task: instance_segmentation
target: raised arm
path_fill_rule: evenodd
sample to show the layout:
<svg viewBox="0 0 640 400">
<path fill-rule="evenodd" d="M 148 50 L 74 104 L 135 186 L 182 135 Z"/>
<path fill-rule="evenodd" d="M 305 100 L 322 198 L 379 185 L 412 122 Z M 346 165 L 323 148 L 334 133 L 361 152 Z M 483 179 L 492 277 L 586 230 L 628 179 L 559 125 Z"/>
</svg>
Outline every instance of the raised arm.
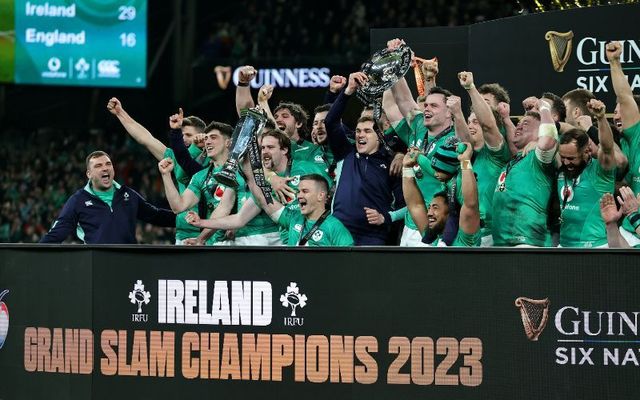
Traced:
<svg viewBox="0 0 640 400">
<path fill-rule="evenodd" d="M 403 160 L 403 170 L 402 187 L 407 209 L 409 212 L 420 233 L 422 234 L 426 231 L 428 224 L 427 209 L 424 202 L 424 199 L 419 189 L 415 180 L 415 173 L 413 168 L 417 163 L 417 158 L 420 153 L 417 148 L 410 148 Z"/>
<path fill-rule="evenodd" d="M 257 72 L 253 66 L 247 66 L 240 67 L 238 78 L 238 84 L 236 88 L 236 110 L 239 117 L 242 110 L 251 108 L 255 106 L 254 100 L 251 95 L 250 86 L 250 82 L 254 79 L 257 74 Z"/>
<path fill-rule="evenodd" d="M 626 130 L 640 121 L 640 111 L 633 97 L 633 93 L 628 81 L 623 72 L 620 60 L 622 50 L 622 46 L 620 42 L 611 42 L 606 45 L 606 55 L 610 63 L 610 69 L 613 87 L 620 107 L 620 113 L 622 121 L 622 128 Z"/>
<path fill-rule="evenodd" d="M 459 220 L 459 227 L 465 234 L 474 234 L 478 232 L 480 228 L 480 218 L 478 194 L 477 182 L 471 164 L 471 159 L 473 152 L 473 148 L 470 143 L 466 143 L 467 148 L 463 153 L 458 155 L 462 178 L 462 186 L 463 204 L 461 208 Z"/>
<path fill-rule="evenodd" d="M 341 121 L 343 115 L 348 101 L 355 92 L 359 86 L 366 82 L 367 76 L 361 72 L 350 73 L 347 87 L 339 95 L 333 103 L 325 118 L 325 126 L 327 133 L 329 145 L 335 157 L 338 161 L 343 159 L 352 150 L 352 146 L 347 137 L 347 133 L 344 126 Z"/>
<path fill-rule="evenodd" d="M 274 89 L 273 85 L 265 84 L 260 89 L 258 93 L 258 104 L 262 110 L 266 113 L 267 117 L 275 124 L 276 122 L 271 110 L 268 102 L 272 95 Z"/>
<path fill-rule="evenodd" d="M 332 76 L 330 81 L 328 90 L 325 94 L 324 99 L 322 104 L 329 104 L 333 103 L 339 94 L 347 83 L 347 78 L 339 75 Z"/>
<path fill-rule="evenodd" d="M 179 108 L 179 112 L 170 116 L 169 121 L 169 125 L 171 129 L 169 136 L 170 140 L 170 144 L 177 162 L 189 177 L 191 177 L 204 168 L 204 167 L 193 159 L 182 138 L 181 128 L 183 119 L 183 112 L 182 108 Z"/>
<path fill-rule="evenodd" d="M 588 110 L 595 116 L 598 121 L 598 137 L 599 141 L 598 152 L 598 161 L 604 170 L 610 170 L 616 167 L 616 162 L 613 136 L 611 128 L 605 115 L 606 109 L 604 103 L 595 99 L 591 99 L 587 104 Z"/>
<path fill-rule="evenodd" d="M 401 77 L 391 88 L 395 101 L 399 109 L 403 116 L 409 117 L 413 111 L 419 108 L 413 97 L 410 89 L 405 79 Z M 394 39 L 387 42 L 387 49 L 391 50 L 395 50 L 405 42 L 400 39 Z"/>
<path fill-rule="evenodd" d="M 178 192 L 172 179 L 171 174 L 174 168 L 173 160 L 170 158 L 165 158 L 158 163 L 158 167 L 161 174 L 166 196 L 172 211 L 177 214 L 186 210 L 198 203 L 198 198 L 190 188 L 185 189 L 182 195 Z"/>
<path fill-rule="evenodd" d="M 512 140 L 515 135 L 516 127 L 511 119 L 510 112 L 510 107 L 509 103 L 504 102 L 500 102 L 497 107 L 497 110 L 501 118 L 505 128 L 506 133 L 505 137 L 511 153 L 514 156 L 518 151 L 514 145 Z"/>
<path fill-rule="evenodd" d="M 474 84 L 474 78 L 472 72 L 463 71 L 458 74 L 458 78 L 462 87 L 468 92 L 472 103 L 473 110 L 482 129 L 483 136 L 485 141 L 490 148 L 496 149 L 501 147 L 504 140 L 499 130 L 491 107 L 486 103 Z"/>
<path fill-rule="evenodd" d="M 473 141 L 474 148 L 476 143 L 470 132 L 461 107 L 461 99 L 457 96 L 453 95 L 448 97 L 446 101 L 446 105 L 450 112 L 454 120 L 454 124 L 456 136 L 462 141 L 467 142 Z"/>
<path fill-rule="evenodd" d="M 109 112 L 116 116 L 129 135 L 137 142 L 147 148 L 158 161 L 162 159 L 166 150 L 166 146 L 152 135 L 147 129 L 136 121 L 124 110 L 120 101 L 116 98 L 112 96 L 107 105 Z"/>
<path fill-rule="evenodd" d="M 539 101 L 539 109 L 541 121 L 538 133 L 538 139 L 536 147 L 536 157 L 543 163 L 548 164 L 552 162 L 554 158 L 558 143 L 558 132 L 550 110 L 550 105 L 545 100 L 541 99 Z"/>
<path fill-rule="evenodd" d="M 242 206 L 238 213 L 217 218 L 204 219 L 200 219 L 196 212 L 190 211 L 186 217 L 187 222 L 197 227 L 203 228 L 207 228 L 215 230 L 232 230 L 239 229 L 245 226 L 254 218 L 260 214 L 261 210 L 255 203 L 250 197 Z"/>
<path fill-rule="evenodd" d="M 385 113 L 390 123 L 393 125 L 399 122 L 403 118 L 403 114 L 400 111 L 395 101 L 393 94 L 390 90 L 386 90 L 383 94 L 382 105 Z"/>
</svg>

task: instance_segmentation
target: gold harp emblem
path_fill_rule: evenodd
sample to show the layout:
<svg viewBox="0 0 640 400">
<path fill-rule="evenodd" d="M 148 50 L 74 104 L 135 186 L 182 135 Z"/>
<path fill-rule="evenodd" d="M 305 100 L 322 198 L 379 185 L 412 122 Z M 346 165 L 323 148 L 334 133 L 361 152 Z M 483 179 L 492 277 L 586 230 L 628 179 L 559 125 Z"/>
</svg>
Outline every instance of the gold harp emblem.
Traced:
<svg viewBox="0 0 640 400">
<path fill-rule="evenodd" d="M 518 297 L 515 301 L 515 306 L 519 309 L 527 338 L 532 341 L 536 341 L 545 328 L 548 320 L 548 311 L 550 302 L 548 298 L 540 300 L 536 300 L 524 297 Z"/>
<path fill-rule="evenodd" d="M 558 72 L 562 72 L 571 55 L 572 47 L 573 32 L 571 31 L 564 33 L 554 31 L 550 31 L 545 34 L 545 38 L 549 44 L 550 53 L 554 69 Z"/>
<path fill-rule="evenodd" d="M 227 66 L 226 67 L 220 66 L 216 66 L 214 70 L 216 75 L 217 82 L 219 86 L 222 90 L 224 90 L 228 87 L 231 77 L 231 67 Z"/>
</svg>

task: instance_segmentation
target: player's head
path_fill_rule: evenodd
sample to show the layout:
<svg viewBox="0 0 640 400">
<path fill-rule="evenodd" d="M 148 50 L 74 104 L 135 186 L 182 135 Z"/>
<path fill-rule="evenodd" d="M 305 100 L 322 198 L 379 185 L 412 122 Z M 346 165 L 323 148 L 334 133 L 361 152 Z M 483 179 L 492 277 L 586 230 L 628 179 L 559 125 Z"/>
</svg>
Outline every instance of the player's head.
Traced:
<svg viewBox="0 0 640 400">
<path fill-rule="evenodd" d="M 113 181 L 115 174 L 114 168 L 111 160 L 108 154 L 103 151 L 94 151 L 87 156 L 85 161 L 86 163 L 86 173 L 87 177 L 90 181 L 91 186 L 94 190 L 101 191 L 106 191 L 111 189 L 113 185 Z"/>
</svg>

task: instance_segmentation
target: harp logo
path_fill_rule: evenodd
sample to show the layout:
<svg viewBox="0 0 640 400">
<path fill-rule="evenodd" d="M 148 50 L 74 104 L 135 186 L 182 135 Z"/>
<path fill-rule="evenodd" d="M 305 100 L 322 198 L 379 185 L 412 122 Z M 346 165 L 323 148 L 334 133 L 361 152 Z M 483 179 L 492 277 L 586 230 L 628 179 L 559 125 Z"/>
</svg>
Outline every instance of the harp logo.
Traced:
<svg viewBox="0 0 640 400">
<path fill-rule="evenodd" d="M 572 31 L 562 33 L 554 31 L 547 31 L 545 37 L 548 43 L 553 67 L 556 72 L 562 72 L 570 57 L 572 49 L 572 43 L 574 35 Z"/>
<path fill-rule="evenodd" d="M 515 306 L 519 309 L 525 333 L 527 337 L 530 341 L 537 341 L 544 330 L 548 321 L 548 313 L 550 302 L 548 298 L 540 300 L 536 300 L 525 297 L 518 297 L 515 301 Z"/>
<path fill-rule="evenodd" d="M 214 70 L 219 87 L 223 90 L 227 88 L 231 79 L 232 73 L 231 75 L 232 69 L 228 66 L 216 66 Z"/>
</svg>

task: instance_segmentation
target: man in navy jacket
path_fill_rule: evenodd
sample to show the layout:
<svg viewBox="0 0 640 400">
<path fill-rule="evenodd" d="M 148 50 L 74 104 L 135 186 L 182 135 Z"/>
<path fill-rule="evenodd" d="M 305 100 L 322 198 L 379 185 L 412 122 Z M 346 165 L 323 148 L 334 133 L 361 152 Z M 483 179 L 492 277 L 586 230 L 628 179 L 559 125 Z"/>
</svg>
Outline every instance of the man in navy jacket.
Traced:
<svg viewBox="0 0 640 400">
<path fill-rule="evenodd" d="M 358 121 L 355 134 L 355 145 L 349 141 L 341 120 L 347 102 L 359 85 L 363 84 L 367 78 L 365 74 L 357 72 L 350 75 L 347 87 L 335 100 L 325 119 L 325 123 L 330 146 L 337 162 L 342 161 L 341 172 L 339 177 L 333 204 L 333 215 L 345 225 L 352 235 L 356 245 L 384 245 L 391 225 L 391 218 L 389 213 L 393 199 L 392 193 L 395 186 L 400 186 L 400 181 L 388 174 L 392 159 L 379 140 L 376 132 L 378 128 L 372 117 L 361 117 Z"/>
<path fill-rule="evenodd" d="M 159 226 L 175 227 L 175 215 L 169 210 L 160 209 L 147 202 L 140 194 L 128 187 L 119 185 L 114 179 L 115 172 L 109 156 L 105 152 L 95 151 L 86 158 L 87 174 L 89 181 L 86 186 L 75 193 L 69 198 L 58 218 L 54 223 L 49 232 L 41 239 L 40 243 L 62 243 L 73 231 L 85 244 L 137 244 L 135 234 L 137 219 Z"/>
</svg>

